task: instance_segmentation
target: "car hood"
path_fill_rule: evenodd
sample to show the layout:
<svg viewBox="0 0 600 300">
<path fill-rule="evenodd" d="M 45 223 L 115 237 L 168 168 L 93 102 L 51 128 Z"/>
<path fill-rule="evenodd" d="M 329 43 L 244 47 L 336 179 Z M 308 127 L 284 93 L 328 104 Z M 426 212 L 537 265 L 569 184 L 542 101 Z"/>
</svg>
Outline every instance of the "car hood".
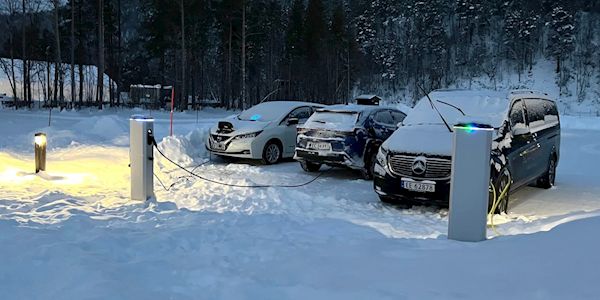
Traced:
<svg viewBox="0 0 600 300">
<path fill-rule="evenodd" d="M 264 130 L 272 122 L 249 121 L 243 120 L 239 120 L 236 115 L 232 117 L 226 118 L 221 120 L 209 130 L 211 134 L 218 134 L 226 136 L 234 136 L 244 134 L 252 133 Z M 228 124 L 232 130 L 222 130 L 219 128 L 222 123 Z"/>
<path fill-rule="evenodd" d="M 451 156 L 452 150 L 452 133 L 443 125 L 431 124 L 425 125 L 413 125 L 401 127 L 397 130 L 384 142 L 383 147 L 393 153 L 404 153 L 418 155 L 447 156 Z"/>
</svg>

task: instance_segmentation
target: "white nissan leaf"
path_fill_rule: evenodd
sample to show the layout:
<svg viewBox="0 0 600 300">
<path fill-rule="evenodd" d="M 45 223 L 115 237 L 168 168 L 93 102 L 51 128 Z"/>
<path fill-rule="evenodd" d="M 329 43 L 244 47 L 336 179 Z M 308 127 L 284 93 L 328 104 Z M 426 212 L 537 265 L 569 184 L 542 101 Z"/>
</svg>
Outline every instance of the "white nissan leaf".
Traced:
<svg viewBox="0 0 600 300">
<path fill-rule="evenodd" d="M 229 117 L 220 121 L 210 129 L 210 133 L 206 145 L 207 150 L 219 156 L 253 159 L 260 159 L 266 164 L 273 164 L 284 158 L 293 157 L 295 152 L 297 132 L 296 126 L 305 122 L 316 109 L 324 107 L 323 105 L 312 103 L 296 101 L 273 101 L 264 102 L 242 112 L 238 115 Z"/>
</svg>

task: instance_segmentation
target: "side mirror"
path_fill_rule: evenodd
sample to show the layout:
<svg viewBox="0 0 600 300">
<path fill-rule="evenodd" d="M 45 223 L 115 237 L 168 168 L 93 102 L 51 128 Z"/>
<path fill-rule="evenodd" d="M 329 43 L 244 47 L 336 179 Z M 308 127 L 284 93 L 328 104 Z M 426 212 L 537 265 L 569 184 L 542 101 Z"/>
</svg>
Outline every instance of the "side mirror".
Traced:
<svg viewBox="0 0 600 300">
<path fill-rule="evenodd" d="M 530 133 L 530 131 L 528 127 L 517 127 L 513 129 L 513 135 L 516 136 L 520 136 L 525 135 Z"/>
<path fill-rule="evenodd" d="M 299 119 L 297 118 L 289 118 L 287 121 L 287 126 L 289 126 L 298 125 L 299 123 Z"/>
<path fill-rule="evenodd" d="M 398 127 L 398 128 L 403 126 L 403 121 L 400 121 L 400 122 L 395 125 Z"/>
</svg>

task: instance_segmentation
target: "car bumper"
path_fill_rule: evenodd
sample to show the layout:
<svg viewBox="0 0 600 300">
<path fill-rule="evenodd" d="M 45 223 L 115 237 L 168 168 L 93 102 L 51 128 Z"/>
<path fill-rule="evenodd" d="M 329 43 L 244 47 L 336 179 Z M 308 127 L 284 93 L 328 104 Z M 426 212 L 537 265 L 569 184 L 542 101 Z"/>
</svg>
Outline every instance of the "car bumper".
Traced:
<svg viewBox="0 0 600 300">
<path fill-rule="evenodd" d="M 307 161 L 315 163 L 338 166 L 342 166 L 354 169 L 359 169 L 364 166 L 355 162 L 347 153 L 343 152 L 329 152 L 325 153 L 317 151 L 306 149 L 300 148 L 296 148 L 294 159 L 301 161 Z"/>
<path fill-rule="evenodd" d="M 449 202 L 450 186 L 450 180 L 427 180 L 436 182 L 435 192 L 417 192 L 408 190 L 403 188 L 401 182 L 403 177 L 397 176 L 393 176 L 387 172 L 375 172 L 373 179 L 375 192 L 379 195 L 402 201 L 407 201 L 425 204 L 432 204 L 444 206 L 448 206 Z M 376 168 L 378 167 L 382 169 L 381 165 L 377 165 Z"/>
<path fill-rule="evenodd" d="M 213 148 L 210 139 L 205 144 L 207 151 L 213 154 L 224 156 L 252 159 L 260 159 L 262 156 L 255 154 L 261 151 L 253 151 L 253 139 L 243 140 L 240 141 L 234 140 L 230 142 L 225 150 Z"/>
</svg>

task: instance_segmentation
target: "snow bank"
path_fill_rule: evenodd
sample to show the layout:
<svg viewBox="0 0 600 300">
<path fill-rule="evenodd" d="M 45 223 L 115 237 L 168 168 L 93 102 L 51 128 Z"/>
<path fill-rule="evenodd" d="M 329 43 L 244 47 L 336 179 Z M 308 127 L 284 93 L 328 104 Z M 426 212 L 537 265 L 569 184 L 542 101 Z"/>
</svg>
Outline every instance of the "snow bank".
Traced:
<svg viewBox="0 0 600 300">
<path fill-rule="evenodd" d="M 107 116 L 89 117 L 75 124 L 75 127 L 105 141 L 111 141 L 117 145 L 127 146 L 129 142 L 128 137 L 129 133 L 128 128 L 124 123 L 122 119 L 115 115 L 105 115 Z"/>
<path fill-rule="evenodd" d="M 185 167 L 195 164 L 197 159 L 205 158 L 209 155 L 205 147 L 205 142 L 209 131 L 205 128 L 202 129 L 196 129 L 184 136 L 177 136 L 179 135 L 165 137 L 158 143 L 158 147 L 165 156 Z M 162 157 L 159 153 L 155 153 L 155 158 L 160 168 L 169 170 L 170 169 L 178 168 Z"/>
</svg>

